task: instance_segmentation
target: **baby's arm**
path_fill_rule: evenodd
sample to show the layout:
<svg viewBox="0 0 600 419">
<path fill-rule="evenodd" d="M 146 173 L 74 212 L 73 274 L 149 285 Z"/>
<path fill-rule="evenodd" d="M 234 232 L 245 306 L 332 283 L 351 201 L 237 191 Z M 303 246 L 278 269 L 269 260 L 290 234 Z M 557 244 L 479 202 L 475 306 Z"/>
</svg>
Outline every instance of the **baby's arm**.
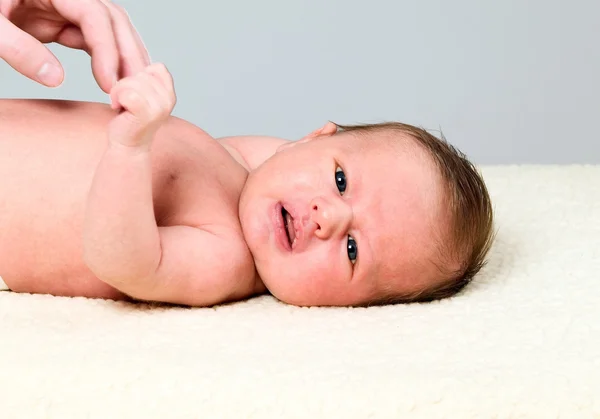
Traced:
<svg viewBox="0 0 600 419">
<path fill-rule="evenodd" d="M 244 292 L 238 285 L 252 282 L 244 279 L 254 269 L 243 269 L 251 259 L 243 243 L 227 231 L 205 231 L 191 226 L 158 227 L 155 218 L 152 193 L 151 143 L 158 128 L 169 116 L 175 104 L 175 95 L 171 76 L 163 65 L 155 64 L 135 76 L 121 80 L 110 93 L 114 109 L 122 106 L 123 110 L 110 124 L 108 146 L 97 168 L 87 203 L 84 231 L 84 257 L 87 265 L 98 278 L 134 298 L 193 305 L 209 305 L 237 297 L 243 297 Z"/>
</svg>

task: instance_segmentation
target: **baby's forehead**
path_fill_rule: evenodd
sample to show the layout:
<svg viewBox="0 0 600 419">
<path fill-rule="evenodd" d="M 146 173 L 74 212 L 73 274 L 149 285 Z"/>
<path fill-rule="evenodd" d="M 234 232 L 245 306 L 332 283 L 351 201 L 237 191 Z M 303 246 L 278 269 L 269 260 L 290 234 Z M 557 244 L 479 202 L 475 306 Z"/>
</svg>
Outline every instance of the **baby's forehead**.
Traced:
<svg viewBox="0 0 600 419">
<path fill-rule="evenodd" d="M 353 152 L 350 159 L 352 164 L 351 170 L 357 172 L 356 176 L 361 184 L 362 192 L 367 194 L 371 200 L 381 202 L 382 206 L 395 207 L 395 204 L 402 204 L 414 206 L 421 206 L 436 207 L 443 190 L 443 183 L 438 169 L 433 160 L 424 149 L 410 142 L 396 145 L 388 141 L 375 141 L 369 142 L 363 141 L 361 147 Z"/>
<path fill-rule="evenodd" d="M 389 134 L 382 133 L 363 134 L 345 133 L 346 137 L 338 143 L 339 151 L 363 170 L 369 170 L 379 176 L 371 176 L 374 181 L 380 181 L 379 177 L 388 177 L 388 186 L 393 186 L 394 181 L 401 181 L 404 176 L 417 176 L 421 178 L 434 179 L 437 183 L 441 183 L 441 174 L 432 155 L 409 134 L 399 133 Z"/>
<path fill-rule="evenodd" d="M 365 131 L 342 131 L 335 135 L 338 137 L 342 137 L 344 145 L 358 148 L 359 152 L 384 151 L 388 153 L 399 152 L 399 153 L 425 151 L 420 148 L 416 139 L 410 134 L 406 132 L 383 129 L 374 129 Z"/>
</svg>

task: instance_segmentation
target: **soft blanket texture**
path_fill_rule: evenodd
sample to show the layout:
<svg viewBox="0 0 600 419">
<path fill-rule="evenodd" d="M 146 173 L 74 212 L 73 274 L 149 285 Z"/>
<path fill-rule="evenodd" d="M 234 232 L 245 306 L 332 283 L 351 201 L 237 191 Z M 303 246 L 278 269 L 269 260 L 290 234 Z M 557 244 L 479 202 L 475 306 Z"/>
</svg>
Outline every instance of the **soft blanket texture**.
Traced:
<svg viewBox="0 0 600 419">
<path fill-rule="evenodd" d="M 410 417 L 583 418 L 600 417 L 600 167 L 505 166 L 482 168 L 496 207 L 498 234 L 488 266 L 471 286 L 455 298 L 435 303 L 366 308 L 299 308 L 285 305 L 265 295 L 245 302 L 203 309 L 128 304 L 105 301 L 0 292 L 0 418 L 109 418 L 277 417 L 322 418 Z"/>
</svg>

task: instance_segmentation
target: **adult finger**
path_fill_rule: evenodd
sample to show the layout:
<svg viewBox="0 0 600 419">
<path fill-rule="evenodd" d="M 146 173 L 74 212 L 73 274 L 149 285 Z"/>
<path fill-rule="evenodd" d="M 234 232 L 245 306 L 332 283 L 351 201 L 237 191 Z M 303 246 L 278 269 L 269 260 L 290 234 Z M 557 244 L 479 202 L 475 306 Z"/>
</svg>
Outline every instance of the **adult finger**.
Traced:
<svg viewBox="0 0 600 419">
<path fill-rule="evenodd" d="M 146 66 L 151 64 L 152 60 L 149 53 L 138 32 L 135 28 L 132 22 L 130 21 L 131 28 L 134 35 L 140 51 L 142 51 L 144 57 L 144 61 L 146 64 Z"/>
<path fill-rule="evenodd" d="M 149 65 L 150 61 L 147 51 L 143 44 L 128 15 L 124 8 L 107 0 L 100 0 L 105 4 L 111 15 L 113 28 L 119 52 L 120 60 L 120 76 L 125 77 L 133 75 L 143 70 Z"/>
<path fill-rule="evenodd" d="M 102 90 L 108 94 L 118 75 L 119 58 L 111 16 L 106 6 L 99 0 L 78 1 L 68 0 L 51 0 L 54 7 L 60 15 L 79 27 L 81 31 L 92 58 L 92 69 L 94 76 Z"/>
<path fill-rule="evenodd" d="M 33 37 L 20 29 L 14 25 L 2 15 L 0 15 L 0 58 L 4 60 L 13 68 L 27 77 L 50 87 L 56 87 L 62 83 L 64 76 L 64 72 L 57 58 L 41 43 Z"/>
<path fill-rule="evenodd" d="M 81 50 L 85 51 L 91 55 L 88 47 L 85 41 L 84 37 L 79 28 L 74 26 L 70 26 L 63 29 L 56 37 L 55 42 L 69 48 Z"/>
</svg>

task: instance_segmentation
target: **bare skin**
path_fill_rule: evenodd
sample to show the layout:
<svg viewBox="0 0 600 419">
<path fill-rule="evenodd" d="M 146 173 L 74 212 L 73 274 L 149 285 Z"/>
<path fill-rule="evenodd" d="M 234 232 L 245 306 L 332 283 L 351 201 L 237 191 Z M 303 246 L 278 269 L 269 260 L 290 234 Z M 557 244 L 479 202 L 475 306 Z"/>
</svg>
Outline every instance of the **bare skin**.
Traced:
<svg viewBox="0 0 600 419">
<path fill-rule="evenodd" d="M 415 292 L 436 280 L 435 243 L 444 222 L 439 175 L 430 157 L 407 136 L 382 133 L 367 139 L 345 132 L 338 133 L 336 124 L 328 123 L 296 142 L 258 135 L 215 139 L 196 126 L 170 116 L 176 99 L 171 76 L 163 65 L 152 63 L 125 10 L 107 0 L 0 0 L 0 58 L 24 75 L 50 87 L 60 85 L 64 74 L 59 62 L 41 43 L 55 42 L 91 54 L 93 73 L 101 89 L 110 94 L 112 104 L 35 100 L 0 100 L 0 276 L 13 291 L 73 296 L 160 301 L 201 306 L 242 299 L 268 290 L 278 299 L 296 305 L 356 305 L 390 294 Z"/>
<path fill-rule="evenodd" d="M 84 261 L 82 242 L 86 205 L 96 170 L 107 148 L 109 124 L 116 114 L 106 104 L 36 100 L 0 100 L 0 179 L 0 196 L 11 198 L 0 200 L 0 275 L 11 289 L 18 292 L 45 293 L 56 295 L 125 299 L 129 296 L 98 278 Z M 190 226 L 193 230 L 207 225 L 217 232 L 243 243 L 237 212 L 238 199 L 246 178 L 245 161 L 231 148 L 215 140 L 202 130 L 178 118 L 170 117 L 156 132 L 151 153 L 153 208 L 158 227 Z M 228 300 L 240 299 L 266 290 L 255 273 L 251 257 L 247 252 L 236 256 L 241 269 L 236 269 L 235 287 L 220 283 L 221 291 L 209 298 L 197 294 L 184 299 L 179 293 L 171 298 L 147 298 L 194 305 L 206 305 Z M 183 241 L 179 250 L 173 242 L 172 254 L 189 254 L 188 243 Z M 267 141 L 273 145 L 283 141 Z M 234 158 L 228 150 L 235 154 L 239 161 Z"/>
<path fill-rule="evenodd" d="M 232 137 L 216 140 L 192 124 L 170 116 L 176 100 L 171 76 L 163 64 L 153 64 L 136 74 L 118 81 L 111 91 L 111 106 L 93 103 L 29 100 L 0 100 L 0 263 L 0 275 L 12 291 L 56 295 L 158 301 L 204 307 L 269 291 L 283 301 L 298 305 L 361 305 L 387 292 L 414 292 L 436 280 L 435 237 L 443 220 L 440 176 L 429 156 L 408 137 L 368 139 L 337 131 L 337 126 L 330 122 L 296 142 L 268 137 Z"/>
<path fill-rule="evenodd" d="M 47 86 L 58 86 L 63 82 L 64 71 L 59 61 L 42 43 L 57 43 L 67 47 L 86 51 L 92 58 L 92 70 L 95 78 L 102 90 L 109 93 L 114 83 L 123 77 L 131 76 L 144 69 L 150 62 L 149 55 L 127 13 L 122 7 L 107 0 L 0 0 L 0 59 L 4 60 L 20 73 Z"/>
</svg>

